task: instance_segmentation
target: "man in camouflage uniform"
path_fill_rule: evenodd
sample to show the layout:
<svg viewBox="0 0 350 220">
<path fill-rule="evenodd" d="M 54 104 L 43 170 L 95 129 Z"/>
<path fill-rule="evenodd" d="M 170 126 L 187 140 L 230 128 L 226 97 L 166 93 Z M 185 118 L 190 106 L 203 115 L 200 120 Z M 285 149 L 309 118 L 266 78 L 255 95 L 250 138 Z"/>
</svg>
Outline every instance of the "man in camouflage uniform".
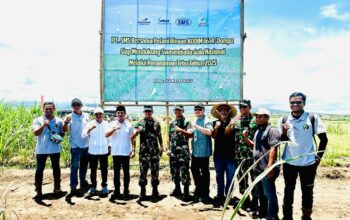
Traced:
<svg viewBox="0 0 350 220">
<path fill-rule="evenodd" d="M 242 134 L 245 129 L 248 133 L 249 139 L 253 140 L 255 132 L 257 128 L 256 122 L 251 113 L 251 100 L 244 99 L 239 101 L 240 115 L 237 115 L 234 120 L 231 121 L 232 129 L 236 130 L 235 134 L 236 144 L 236 157 L 237 167 L 245 159 L 238 174 L 238 179 L 240 179 L 247 170 L 252 166 L 254 162 L 253 153 L 252 149 L 251 149 L 243 138 Z M 258 195 L 255 189 L 252 192 L 252 200 L 248 197 L 246 201 L 243 206 L 243 208 L 249 210 L 253 211 L 257 210 L 258 206 Z M 240 182 L 239 186 L 239 190 L 242 196 L 249 185 L 248 182 L 248 176 L 244 176 L 246 177 Z M 250 175 L 253 182 L 254 179 L 253 170 L 250 170 Z"/>
<path fill-rule="evenodd" d="M 139 133 L 140 135 L 139 163 L 140 171 L 140 176 L 139 183 L 141 190 L 139 198 L 140 201 L 145 200 L 146 194 L 147 177 L 147 173 L 150 166 L 151 172 L 151 183 L 153 188 L 152 193 L 152 199 L 156 199 L 159 198 L 158 186 L 159 184 L 159 163 L 160 157 L 163 152 L 163 143 L 162 139 L 160 122 L 156 120 L 152 117 L 153 111 L 153 107 L 148 105 L 144 107 L 144 118 L 135 125 L 136 131 L 132 137 L 134 139 Z M 158 146 L 158 140 L 160 145 L 160 149 Z"/>
<path fill-rule="evenodd" d="M 181 174 L 181 178 L 184 189 L 183 200 L 188 201 L 189 199 L 189 195 L 190 175 L 189 168 L 190 154 L 188 142 L 190 137 L 192 137 L 192 126 L 189 120 L 188 122 L 183 115 L 184 109 L 183 105 L 175 105 L 174 109 L 174 113 L 176 117 L 175 120 L 170 123 L 169 130 L 169 140 L 170 150 L 168 147 L 168 154 L 170 158 L 170 169 L 175 188 L 171 194 L 171 196 L 179 196 L 182 194 L 180 186 L 180 172 Z"/>
</svg>

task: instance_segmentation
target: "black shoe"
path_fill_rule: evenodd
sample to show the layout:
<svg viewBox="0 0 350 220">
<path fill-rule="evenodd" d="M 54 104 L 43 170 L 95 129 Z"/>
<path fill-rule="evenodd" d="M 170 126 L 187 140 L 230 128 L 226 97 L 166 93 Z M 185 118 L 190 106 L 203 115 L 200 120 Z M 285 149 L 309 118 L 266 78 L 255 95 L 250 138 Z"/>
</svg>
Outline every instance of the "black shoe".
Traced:
<svg viewBox="0 0 350 220">
<path fill-rule="evenodd" d="M 70 195 L 78 195 L 79 193 L 79 192 L 74 186 L 72 189 L 71 187 Z"/>
<path fill-rule="evenodd" d="M 259 219 L 259 215 L 258 211 L 253 211 L 253 212 L 249 214 L 252 219 Z"/>
<path fill-rule="evenodd" d="M 130 195 L 129 190 L 124 190 L 123 194 L 124 200 L 126 200 L 130 199 Z"/>
<path fill-rule="evenodd" d="M 208 204 L 212 203 L 212 198 L 211 198 L 207 195 L 200 197 L 200 201 L 204 204 Z"/>
<path fill-rule="evenodd" d="M 223 196 L 215 196 L 214 199 L 214 205 L 219 206 L 223 205 L 225 200 L 225 197 Z"/>
<path fill-rule="evenodd" d="M 175 188 L 170 195 L 176 197 L 183 195 L 182 194 L 181 189 L 179 184 L 176 184 Z"/>
<path fill-rule="evenodd" d="M 152 192 L 152 200 L 158 200 L 160 196 L 159 193 L 158 188 L 157 187 L 153 187 Z"/>
<path fill-rule="evenodd" d="M 142 186 L 141 189 L 139 197 L 139 201 L 144 201 L 146 198 L 146 190 L 145 186 Z"/>
</svg>

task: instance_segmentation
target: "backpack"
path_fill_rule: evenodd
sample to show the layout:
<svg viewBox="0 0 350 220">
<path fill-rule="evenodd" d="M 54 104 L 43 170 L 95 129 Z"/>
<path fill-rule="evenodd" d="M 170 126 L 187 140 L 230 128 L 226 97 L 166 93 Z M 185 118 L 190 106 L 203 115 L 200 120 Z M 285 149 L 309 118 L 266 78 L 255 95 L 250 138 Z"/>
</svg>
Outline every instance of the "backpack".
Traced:
<svg viewBox="0 0 350 220">
<path fill-rule="evenodd" d="M 309 120 L 311 121 L 312 129 L 312 135 L 315 143 L 315 147 L 317 147 L 317 144 L 315 136 L 315 117 L 313 113 L 308 113 Z M 281 124 L 285 124 L 287 120 L 289 115 L 283 115 L 282 122 Z"/>
</svg>

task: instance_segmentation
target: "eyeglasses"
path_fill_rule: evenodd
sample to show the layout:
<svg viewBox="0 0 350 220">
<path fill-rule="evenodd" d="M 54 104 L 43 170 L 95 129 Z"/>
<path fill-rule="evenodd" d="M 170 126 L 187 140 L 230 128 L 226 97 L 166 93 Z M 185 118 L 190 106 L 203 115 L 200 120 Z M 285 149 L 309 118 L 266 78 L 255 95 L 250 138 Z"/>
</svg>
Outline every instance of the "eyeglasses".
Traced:
<svg viewBox="0 0 350 220">
<path fill-rule="evenodd" d="M 240 104 L 239 109 L 244 109 L 248 107 L 249 106 L 245 106 L 241 105 Z"/>
<path fill-rule="evenodd" d="M 194 111 L 202 111 L 202 108 L 194 108 Z"/>
<path fill-rule="evenodd" d="M 296 104 L 299 105 L 303 103 L 303 101 L 290 101 L 291 106 L 292 105 Z"/>
</svg>

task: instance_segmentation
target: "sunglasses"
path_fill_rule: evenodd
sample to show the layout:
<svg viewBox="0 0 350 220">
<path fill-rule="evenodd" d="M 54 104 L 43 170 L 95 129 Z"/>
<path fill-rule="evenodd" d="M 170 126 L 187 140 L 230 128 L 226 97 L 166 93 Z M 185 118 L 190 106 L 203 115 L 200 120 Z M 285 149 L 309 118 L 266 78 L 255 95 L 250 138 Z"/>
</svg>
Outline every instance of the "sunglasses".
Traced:
<svg viewBox="0 0 350 220">
<path fill-rule="evenodd" d="M 302 101 L 290 101 L 291 106 L 292 105 L 296 104 L 299 105 L 303 103 Z"/>
<path fill-rule="evenodd" d="M 96 113 L 95 116 L 101 116 L 103 114 L 101 113 Z"/>
<path fill-rule="evenodd" d="M 143 112 L 149 113 L 153 111 L 150 110 L 146 110 Z"/>
<path fill-rule="evenodd" d="M 80 107 L 82 105 L 75 103 L 77 104 L 73 104 L 72 107 Z"/>
<path fill-rule="evenodd" d="M 245 106 L 241 105 L 240 104 L 239 109 L 244 109 L 248 107 L 249 106 Z"/>
<path fill-rule="evenodd" d="M 202 108 L 194 108 L 194 111 L 202 111 Z"/>
</svg>

